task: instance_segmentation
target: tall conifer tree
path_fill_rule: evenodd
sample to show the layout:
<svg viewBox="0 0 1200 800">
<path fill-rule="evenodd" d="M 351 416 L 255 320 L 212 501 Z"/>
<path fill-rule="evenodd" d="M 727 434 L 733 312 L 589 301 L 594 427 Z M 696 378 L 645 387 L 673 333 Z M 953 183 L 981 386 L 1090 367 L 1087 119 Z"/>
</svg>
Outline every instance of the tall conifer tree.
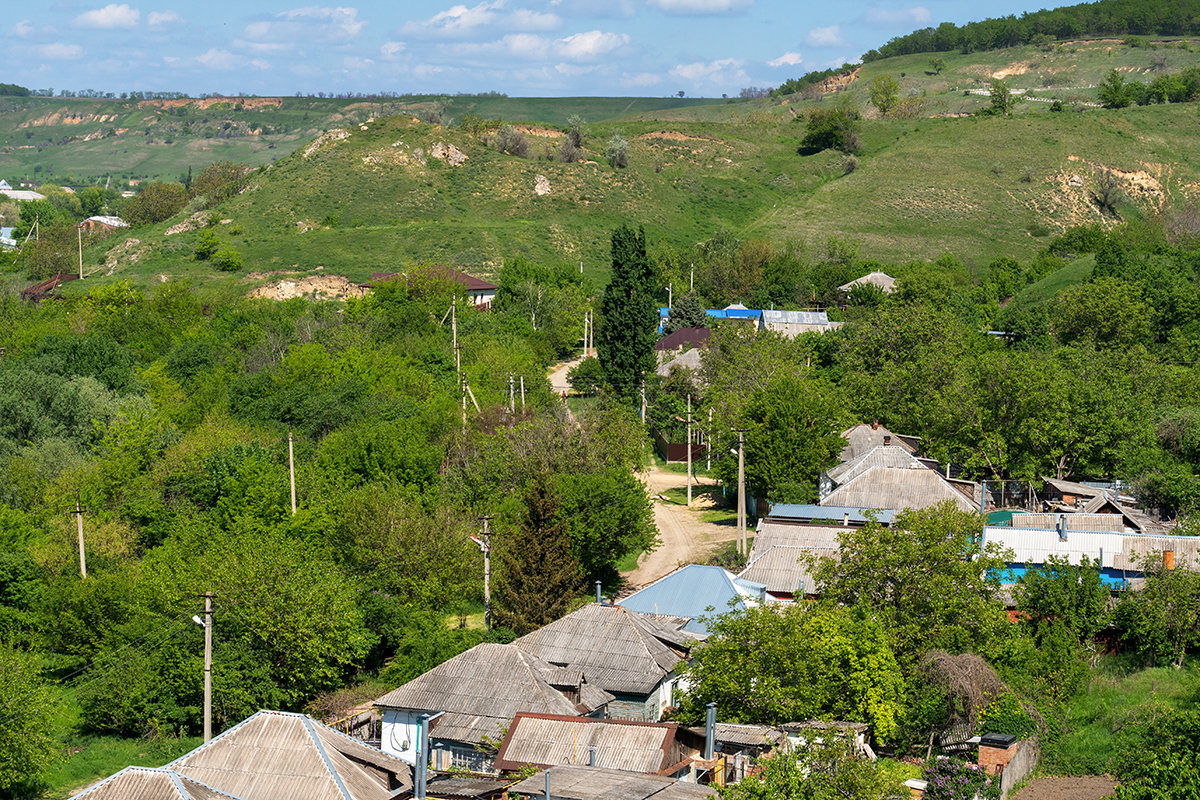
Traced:
<svg viewBox="0 0 1200 800">
<path fill-rule="evenodd" d="M 612 233 L 612 275 L 601 304 L 602 324 L 597 345 L 598 355 L 607 381 L 618 394 L 627 397 L 636 395 L 644 374 L 654 368 L 653 346 L 657 335 L 658 312 L 653 297 L 653 273 L 646 251 L 644 231 L 622 225 Z"/>
</svg>

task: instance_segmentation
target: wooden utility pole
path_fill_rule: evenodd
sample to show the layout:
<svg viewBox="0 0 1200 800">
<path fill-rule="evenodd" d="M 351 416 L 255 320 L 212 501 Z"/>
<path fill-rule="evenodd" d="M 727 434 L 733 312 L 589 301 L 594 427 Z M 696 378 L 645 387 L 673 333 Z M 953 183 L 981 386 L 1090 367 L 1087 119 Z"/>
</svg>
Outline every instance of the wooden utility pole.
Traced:
<svg viewBox="0 0 1200 800">
<path fill-rule="evenodd" d="M 291 428 L 289 428 L 288 439 L 289 473 L 290 486 L 291 514 L 295 515 L 297 511 L 295 474 L 294 465 L 294 458 L 293 435 Z"/>
<path fill-rule="evenodd" d="M 77 225 L 78 251 L 79 279 L 83 279 L 84 276 L 83 271 L 82 246 L 82 228 Z"/>
<path fill-rule="evenodd" d="M 515 384 L 514 377 L 510 372 L 509 378 L 510 402 L 509 409 L 510 413 L 515 413 Z"/>
<path fill-rule="evenodd" d="M 737 497 L 738 509 L 737 518 L 739 553 L 745 556 L 747 551 L 746 532 L 746 514 L 745 491 L 744 460 L 744 429 L 738 429 L 738 492 Z"/>
<path fill-rule="evenodd" d="M 690 508 L 692 501 L 692 414 L 691 395 L 689 393 L 687 399 L 687 507 Z"/>
<path fill-rule="evenodd" d="M 86 558 L 83 525 L 83 508 L 80 503 L 78 492 L 75 507 L 75 512 L 77 523 L 79 558 L 81 577 L 87 579 Z"/>
<path fill-rule="evenodd" d="M 211 739 L 212 731 L 212 600 L 214 596 L 211 592 L 201 595 L 204 599 L 204 629 L 205 633 L 204 642 L 203 725 L 203 736 L 205 744 Z"/>
<path fill-rule="evenodd" d="M 485 610 L 484 622 L 486 630 L 491 630 L 491 606 L 490 583 L 490 533 L 489 524 L 494 515 L 482 515 L 478 518 L 482 521 L 482 539 L 472 537 L 480 547 L 484 557 L 484 588 Z"/>
<path fill-rule="evenodd" d="M 457 335 L 456 306 L 457 299 L 456 295 L 452 300 L 451 316 L 452 320 L 452 339 L 456 362 L 456 372 L 461 373 L 461 359 Z"/>
</svg>

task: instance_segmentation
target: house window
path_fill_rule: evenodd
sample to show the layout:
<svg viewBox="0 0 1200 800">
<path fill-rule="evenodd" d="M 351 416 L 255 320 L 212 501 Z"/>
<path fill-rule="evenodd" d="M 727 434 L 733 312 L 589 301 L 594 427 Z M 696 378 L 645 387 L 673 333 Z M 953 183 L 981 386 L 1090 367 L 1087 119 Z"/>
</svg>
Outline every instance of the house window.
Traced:
<svg viewBox="0 0 1200 800">
<path fill-rule="evenodd" d="M 449 750 L 449 764 L 451 769 L 462 769 L 474 772 L 482 772 L 489 771 L 491 766 L 487 757 L 474 749 L 451 746 Z"/>
</svg>

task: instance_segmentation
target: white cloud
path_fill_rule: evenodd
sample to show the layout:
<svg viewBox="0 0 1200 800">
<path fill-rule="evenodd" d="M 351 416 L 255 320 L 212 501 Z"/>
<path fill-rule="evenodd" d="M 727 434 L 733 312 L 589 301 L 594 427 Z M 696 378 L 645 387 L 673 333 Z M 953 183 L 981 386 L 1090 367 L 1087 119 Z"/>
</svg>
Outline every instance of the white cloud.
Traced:
<svg viewBox="0 0 1200 800">
<path fill-rule="evenodd" d="M 864 16 L 865 21 L 872 26 L 881 27 L 892 27 L 904 25 L 923 25 L 932 21 L 932 14 L 927 8 L 918 6 L 906 9 L 892 9 L 874 8 L 867 11 Z"/>
<path fill-rule="evenodd" d="M 148 13 L 147 18 L 147 25 L 153 29 L 159 29 L 182 22 L 183 18 L 176 12 L 172 11 L 153 11 Z"/>
<path fill-rule="evenodd" d="M 240 39 L 236 39 L 232 42 L 235 47 L 255 53 L 274 54 L 288 52 L 294 48 L 294 44 L 286 42 L 253 42 Z"/>
<path fill-rule="evenodd" d="M 570 60 L 581 61 L 592 60 L 607 55 L 629 43 L 630 37 L 626 34 L 619 34 L 595 30 L 579 33 L 560 39 L 556 43 L 560 57 Z"/>
<path fill-rule="evenodd" d="M 126 4 L 110 4 L 100 8 L 84 12 L 75 18 L 73 23 L 76 27 L 92 29 L 128 29 L 136 26 L 140 17 L 140 11 Z"/>
<path fill-rule="evenodd" d="M 445 71 L 445 68 L 440 66 L 427 64 L 423 64 L 416 66 L 413 70 L 413 75 L 417 78 L 423 80 L 434 77 Z"/>
<path fill-rule="evenodd" d="M 223 49 L 212 48 L 199 56 L 195 57 L 195 61 L 210 69 L 219 70 L 232 70 L 246 65 L 246 59 Z"/>
<path fill-rule="evenodd" d="M 343 70 L 349 72 L 358 72 L 367 71 L 376 63 L 371 58 L 353 57 L 343 58 Z"/>
<path fill-rule="evenodd" d="M 525 33 L 557 30 L 562 24 L 562 19 L 556 14 L 538 12 L 526 9 L 504 10 L 505 0 L 486 1 L 470 7 L 461 3 L 421 21 L 409 21 L 402 26 L 401 33 L 413 36 L 458 39 L 468 39 L 481 31 L 504 30 Z"/>
<path fill-rule="evenodd" d="M 257 43 L 274 42 L 288 42 L 307 43 L 315 41 L 342 43 L 359 35 L 368 22 L 359 19 L 357 9 L 345 7 L 321 7 L 311 6 L 278 13 L 271 19 L 252 22 L 245 27 L 243 34 L 246 39 Z"/>
<path fill-rule="evenodd" d="M 776 68 L 784 66 L 796 66 L 803 63 L 803 59 L 802 54 L 795 52 L 786 52 L 777 58 L 768 62 L 768 65 Z"/>
<path fill-rule="evenodd" d="M 650 4 L 669 14 L 692 15 L 726 14 L 742 10 L 753 4 L 753 0 L 650 0 Z"/>
<path fill-rule="evenodd" d="M 748 80 L 747 74 L 741 69 L 743 62 L 737 59 L 729 58 L 706 62 L 676 65 L 668 73 L 673 77 L 697 83 L 720 84 L 743 83 Z"/>
<path fill-rule="evenodd" d="M 380 48 L 380 55 L 386 59 L 393 59 L 406 49 L 406 43 L 397 41 L 387 41 Z"/>
<path fill-rule="evenodd" d="M 664 80 L 663 76 L 652 73 L 642 72 L 623 75 L 621 79 L 622 85 L 630 87 L 647 87 L 661 84 Z"/>
<path fill-rule="evenodd" d="M 806 40 L 810 45 L 817 46 L 839 46 L 845 43 L 838 25 L 812 28 L 806 35 Z"/>
<path fill-rule="evenodd" d="M 19 38 L 23 38 L 29 35 L 33 32 L 33 27 L 30 20 L 26 19 L 18 22 L 12 26 L 9 31 L 9 35 Z"/>
<path fill-rule="evenodd" d="M 534 61 L 545 59 L 550 53 L 551 43 L 545 38 L 534 34 L 519 33 L 507 35 L 498 40 L 476 43 L 461 43 L 449 46 L 445 49 L 452 55 L 467 58 L 486 57 L 503 57 Z"/>
<path fill-rule="evenodd" d="M 38 47 L 37 51 L 43 58 L 59 60 L 72 60 L 80 58 L 83 54 L 83 48 L 77 44 L 52 43 Z"/>
</svg>

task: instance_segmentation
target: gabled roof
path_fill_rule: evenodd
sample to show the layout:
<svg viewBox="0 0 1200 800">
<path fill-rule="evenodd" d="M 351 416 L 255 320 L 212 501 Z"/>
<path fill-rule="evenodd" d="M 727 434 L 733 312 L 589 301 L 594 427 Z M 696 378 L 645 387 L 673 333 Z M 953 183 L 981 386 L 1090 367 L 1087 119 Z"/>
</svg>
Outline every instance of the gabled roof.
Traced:
<svg viewBox="0 0 1200 800">
<path fill-rule="evenodd" d="M 870 284 L 879 288 L 885 293 L 890 294 L 895 292 L 896 279 L 880 271 L 873 271 L 868 274 L 842 285 L 838 287 L 840 291 L 847 292 L 851 292 L 858 286 L 864 284 Z"/>
<path fill-rule="evenodd" d="M 904 448 L 915 454 L 920 440 L 919 437 L 898 435 L 877 423 L 862 423 L 849 428 L 841 433 L 847 443 L 839 454 L 839 460 L 844 462 L 856 459 L 876 447 L 888 444 Z"/>
<path fill-rule="evenodd" d="M 435 722 L 432 732 L 437 738 L 479 744 L 485 736 L 496 737 L 518 711 L 571 715 L 579 715 L 581 709 L 553 686 L 557 683 L 578 685 L 585 678 L 574 664 L 569 671 L 524 651 L 515 644 L 483 643 L 451 659 L 374 701 L 377 707 L 446 712 Z M 593 702 L 582 710 L 589 711 L 611 700 L 598 686 L 590 686 L 580 699 Z"/>
<path fill-rule="evenodd" d="M 672 572 L 620 601 L 620 606 L 649 615 L 666 615 L 692 618 L 683 629 L 701 634 L 709 633 L 708 626 L 700 617 L 754 606 L 764 601 L 764 586 L 741 578 L 718 566 L 691 564 Z"/>
<path fill-rule="evenodd" d="M 514 771 L 529 765 L 545 768 L 561 764 L 589 763 L 590 749 L 595 748 L 595 766 L 648 774 L 658 774 L 672 763 L 668 761 L 678 726 L 674 723 L 651 723 L 522 713 L 515 716 L 496 757 L 495 765 L 499 770 Z"/>
<path fill-rule="evenodd" d="M 656 351 L 675 350 L 681 348 L 695 348 L 707 346 L 711 333 L 708 328 L 700 327 L 685 327 L 680 328 L 658 340 L 654 346 Z"/>
<path fill-rule="evenodd" d="M 680 632 L 654 622 L 652 617 L 618 606 L 609 606 L 592 603 L 515 641 L 516 646 L 550 663 L 564 665 L 581 670 L 589 680 L 607 691 L 615 693 L 648 694 L 683 660 Z"/>
<path fill-rule="evenodd" d="M 243 800 L 169 769 L 128 766 L 111 776 L 72 796 L 71 800 Z"/>
<path fill-rule="evenodd" d="M 83 226 L 90 222 L 103 225 L 110 227 L 129 227 L 128 223 L 119 217 L 115 216 L 106 216 L 98 215 L 89 217 L 79 224 Z"/>
<path fill-rule="evenodd" d="M 412 766 L 301 714 L 264 710 L 260 711 L 168 765 L 168 769 L 246 800 L 386 800 L 399 788 L 412 788 Z"/>
<path fill-rule="evenodd" d="M 687 369 L 699 372 L 701 368 L 701 349 L 690 349 L 679 354 L 672 359 L 660 365 L 657 369 L 657 374 L 664 377 L 668 377 L 673 367 L 678 367 L 682 369 Z"/>
<path fill-rule="evenodd" d="M 912 454 L 911 449 L 899 444 L 878 445 L 865 452 L 828 470 L 826 474 L 836 484 L 846 483 L 872 467 L 878 466 L 910 468 L 916 466 L 926 466 Z"/>
<path fill-rule="evenodd" d="M 822 505 L 834 505 L 876 508 L 889 508 L 897 510 L 926 508 L 949 500 L 962 511 L 973 512 L 979 510 L 965 496 L 932 470 L 918 464 L 913 468 L 873 467 L 838 487 L 822 500 Z"/>
<path fill-rule="evenodd" d="M 768 592 L 799 596 L 816 593 L 816 582 L 802 557 L 806 555 L 836 557 L 840 549 L 840 534 L 847 529 L 843 526 L 819 526 L 794 524 L 766 518 L 756 533 L 747 565 L 739 577 L 764 584 Z"/>
<path fill-rule="evenodd" d="M 552 800 L 706 800 L 717 793 L 710 787 L 681 781 L 665 776 L 647 775 L 605 768 L 570 765 L 559 765 L 548 770 L 550 777 L 550 793 Z M 540 796 L 545 792 L 546 773 L 539 773 L 509 788 L 510 795 Z"/>
</svg>

